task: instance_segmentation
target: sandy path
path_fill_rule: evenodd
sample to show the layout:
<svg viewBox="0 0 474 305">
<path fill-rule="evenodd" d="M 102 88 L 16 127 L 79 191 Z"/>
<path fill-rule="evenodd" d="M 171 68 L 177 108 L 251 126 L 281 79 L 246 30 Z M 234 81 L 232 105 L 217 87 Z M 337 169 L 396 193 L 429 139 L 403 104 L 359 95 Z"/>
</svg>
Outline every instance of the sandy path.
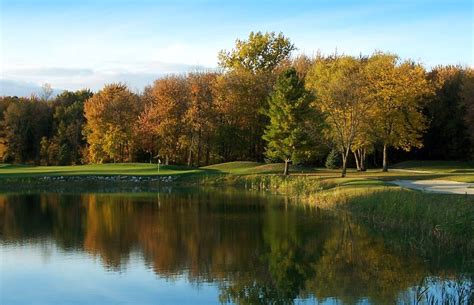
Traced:
<svg viewBox="0 0 474 305">
<path fill-rule="evenodd" d="M 402 187 L 407 188 L 429 192 L 433 193 L 456 194 L 463 194 L 474 195 L 474 183 L 465 183 L 452 181 L 442 180 L 396 180 L 390 182 Z"/>
<path fill-rule="evenodd" d="M 394 169 L 390 168 L 389 171 L 394 172 L 394 171 L 397 172 L 413 173 L 428 174 L 432 174 L 436 172 L 424 170 L 420 170 L 402 169 Z"/>
</svg>

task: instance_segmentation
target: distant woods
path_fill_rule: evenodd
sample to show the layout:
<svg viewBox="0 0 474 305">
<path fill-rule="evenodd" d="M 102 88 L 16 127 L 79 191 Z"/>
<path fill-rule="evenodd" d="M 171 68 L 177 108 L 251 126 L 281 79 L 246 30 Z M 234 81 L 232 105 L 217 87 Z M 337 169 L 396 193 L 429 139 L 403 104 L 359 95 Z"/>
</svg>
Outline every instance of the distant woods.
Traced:
<svg viewBox="0 0 474 305">
<path fill-rule="evenodd" d="M 72 92 L 66 91 L 52 98 L 50 87 L 45 87 L 43 96 L 30 98 L 0 97 L 0 156 L 4 162 L 55 165 L 114 162 L 158 162 L 196 166 L 236 160 L 247 160 L 325 165 L 328 155 L 344 173 L 349 165 L 364 171 L 368 166 L 382 166 L 385 170 L 390 162 L 406 159 L 473 159 L 474 153 L 474 72 L 472 68 L 457 66 L 438 66 L 428 70 L 420 63 L 401 59 L 394 54 L 377 52 L 369 56 L 321 55 L 310 57 L 304 55 L 292 56 L 295 46 L 283 34 L 252 32 L 247 40 L 237 40 L 234 49 L 221 51 L 218 56 L 221 69 L 168 76 L 159 79 L 138 94 L 123 84 L 109 84 L 94 94 L 88 89 Z"/>
</svg>

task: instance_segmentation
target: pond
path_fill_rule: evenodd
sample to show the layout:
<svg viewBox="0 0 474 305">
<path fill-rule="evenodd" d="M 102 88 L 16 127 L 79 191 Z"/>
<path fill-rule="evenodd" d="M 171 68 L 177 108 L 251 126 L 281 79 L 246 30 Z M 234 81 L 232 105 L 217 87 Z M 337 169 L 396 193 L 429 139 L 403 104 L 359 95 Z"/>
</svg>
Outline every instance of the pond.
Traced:
<svg viewBox="0 0 474 305">
<path fill-rule="evenodd" d="M 404 248 L 396 238 L 380 234 L 341 212 L 331 212 L 294 205 L 285 197 L 232 189 L 169 189 L 156 192 L 91 192 L 77 193 L 55 192 L 0 193 L 0 236 L 1 271 L 0 288 L 1 304 L 270 304 L 410 304 L 449 301 L 451 305 L 472 302 L 472 274 L 460 264 L 425 259 Z"/>
</svg>

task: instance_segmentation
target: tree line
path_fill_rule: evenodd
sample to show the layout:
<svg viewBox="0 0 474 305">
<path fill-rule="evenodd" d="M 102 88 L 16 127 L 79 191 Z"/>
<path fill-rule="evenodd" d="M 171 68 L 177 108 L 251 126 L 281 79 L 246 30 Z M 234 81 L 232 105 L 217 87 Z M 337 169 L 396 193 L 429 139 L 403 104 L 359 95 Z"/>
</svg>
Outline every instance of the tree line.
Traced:
<svg viewBox="0 0 474 305">
<path fill-rule="evenodd" d="M 368 56 L 329 55 L 293 56 L 296 47 L 282 34 L 257 32 L 242 40 L 237 40 L 234 49 L 219 51 L 219 69 L 181 74 L 171 74 L 157 80 L 141 92 L 134 92 L 123 83 L 107 84 L 95 94 L 86 89 L 74 92 L 66 91 L 53 98 L 47 86 L 42 96 L 0 98 L 0 152 L 4 162 L 56 165 L 115 162 L 155 162 L 159 159 L 166 164 L 183 164 L 194 166 L 237 160 L 246 160 L 324 165 L 338 160 L 344 177 L 348 165 L 363 171 L 369 166 L 382 166 L 386 171 L 389 160 L 412 159 L 473 159 L 474 152 L 474 69 L 460 66 L 438 66 L 428 70 L 418 62 L 402 59 L 392 53 L 376 52 Z"/>
</svg>

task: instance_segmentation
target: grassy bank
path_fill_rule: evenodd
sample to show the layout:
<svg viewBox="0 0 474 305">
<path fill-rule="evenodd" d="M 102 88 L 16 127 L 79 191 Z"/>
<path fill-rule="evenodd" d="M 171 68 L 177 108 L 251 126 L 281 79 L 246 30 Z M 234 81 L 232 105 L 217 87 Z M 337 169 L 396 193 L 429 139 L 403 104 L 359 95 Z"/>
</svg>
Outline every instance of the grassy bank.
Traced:
<svg viewBox="0 0 474 305">
<path fill-rule="evenodd" d="M 360 177 L 344 178 L 301 175 L 286 177 L 278 175 L 230 175 L 210 179 L 204 182 L 215 185 L 222 185 L 227 184 L 240 186 L 249 189 L 283 194 L 300 203 L 314 207 L 329 209 L 346 212 L 357 218 L 381 235 L 391 235 L 387 240 L 397 240 L 396 245 L 405 245 L 405 250 L 412 251 L 428 259 L 448 260 L 452 263 L 467 266 L 473 271 L 474 264 L 474 196 L 462 195 L 431 194 L 405 189 L 392 185 L 386 180 Z M 463 262 L 452 262 L 458 259 Z"/>
<path fill-rule="evenodd" d="M 382 235 L 390 235 L 389 240 L 396 240 L 401 241 L 409 248 L 426 257 L 432 257 L 435 250 L 438 257 L 454 257 L 461 252 L 470 262 L 461 262 L 474 267 L 474 211 L 474 196 L 426 194 L 414 191 L 395 189 L 382 189 L 377 191 L 363 192 L 349 198 L 344 202 L 343 208 L 360 219 Z"/>
</svg>

